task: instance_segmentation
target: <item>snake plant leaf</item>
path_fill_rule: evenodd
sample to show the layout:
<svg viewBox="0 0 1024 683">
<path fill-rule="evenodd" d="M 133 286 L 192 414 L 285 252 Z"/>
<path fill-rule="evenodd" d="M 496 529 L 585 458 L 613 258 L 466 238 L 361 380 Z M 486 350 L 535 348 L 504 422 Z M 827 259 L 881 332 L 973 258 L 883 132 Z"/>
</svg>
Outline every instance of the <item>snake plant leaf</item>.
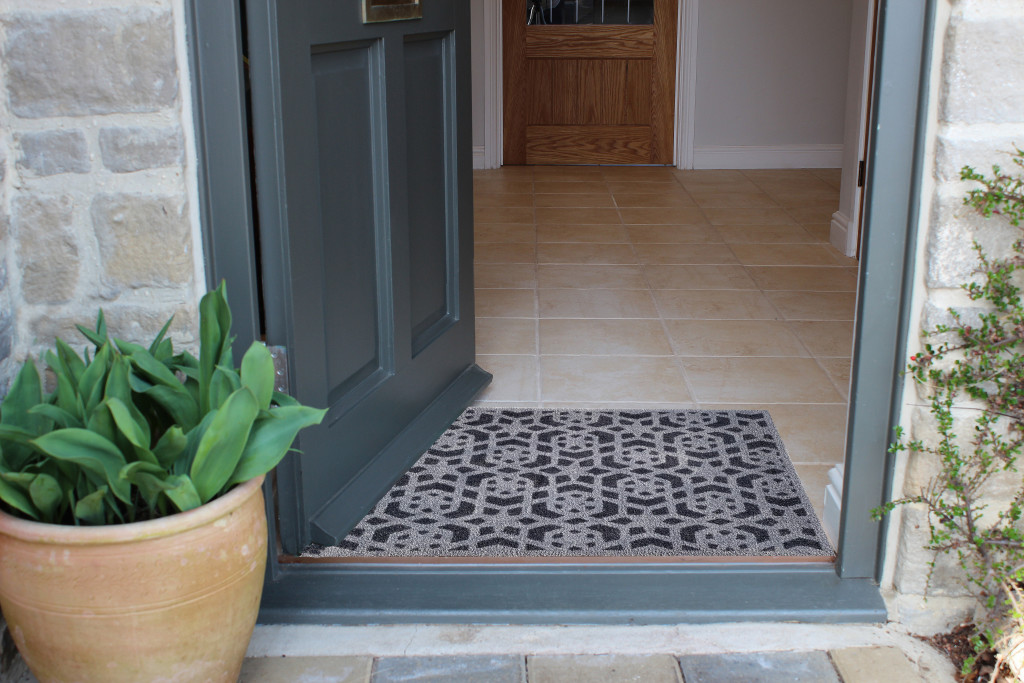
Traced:
<svg viewBox="0 0 1024 683">
<path fill-rule="evenodd" d="M 106 403 L 102 403 L 92 411 L 84 429 L 97 434 L 116 445 L 119 436 L 119 432 Z"/>
<path fill-rule="evenodd" d="M 41 381 L 34 361 L 30 357 L 19 371 L 0 407 L 0 425 L 37 434 L 41 431 L 47 420 L 44 416 L 34 415 L 29 412 L 31 407 L 43 402 Z M 5 437 L 0 431 L 0 442 L 4 442 L 3 449 L 3 460 L 11 470 L 20 470 L 33 456 L 33 450 L 24 443 L 9 435 Z"/>
<path fill-rule="evenodd" d="M 258 341 L 254 341 L 244 355 L 240 367 L 240 376 L 242 385 L 249 387 L 256 396 L 258 404 L 261 410 L 268 410 L 274 393 L 275 376 L 274 361 L 268 348 Z"/>
<path fill-rule="evenodd" d="M 151 509 L 157 508 L 160 495 L 167 486 L 163 486 L 163 481 L 167 474 L 164 468 L 157 464 L 141 461 L 137 461 L 128 464 L 122 468 L 119 474 L 120 479 L 124 480 L 137 487 L 144 500 Z"/>
<path fill-rule="evenodd" d="M 157 360 L 146 350 L 141 348 L 131 354 L 127 354 L 133 366 L 147 379 L 155 384 L 176 388 L 181 386 L 181 382 L 168 366 Z"/>
<path fill-rule="evenodd" d="M 105 386 L 106 378 L 111 359 L 112 350 L 110 344 L 104 344 L 98 351 L 94 359 L 82 374 L 77 389 L 79 395 L 84 402 L 87 411 L 91 411 L 102 399 L 102 393 Z"/>
<path fill-rule="evenodd" d="M 158 458 L 149 450 L 150 438 L 149 426 L 143 418 L 141 423 L 132 412 L 130 407 L 117 398 L 109 398 L 106 402 L 107 407 L 120 433 L 131 445 L 138 460 L 158 466 Z"/>
<path fill-rule="evenodd" d="M 222 366 L 218 366 L 215 370 L 211 380 L 210 391 L 210 408 L 213 410 L 220 408 L 229 396 L 241 386 L 237 372 L 229 368 Z"/>
<path fill-rule="evenodd" d="M 111 363 L 105 386 L 104 394 L 107 399 L 112 398 L 116 398 L 129 405 L 132 403 L 132 389 L 129 378 L 130 374 L 130 364 L 128 360 L 125 356 L 118 354 L 113 359 Z"/>
<path fill-rule="evenodd" d="M 278 391 L 274 391 L 272 397 L 272 403 L 277 406 L 296 406 L 300 405 L 299 401 L 287 394 Z"/>
<path fill-rule="evenodd" d="M 123 354 L 129 356 L 140 352 L 149 353 L 147 348 L 141 345 L 115 338 L 111 341 L 113 341 L 115 347 Z"/>
<path fill-rule="evenodd" d="M 3 475 L 0 475 L 0 500 L 11 508 L 18 511 L 30 518 L 36 520 L 40 520 L 40 513 L 35 507 L 26 493 L 6 481 Z"/>
<path fill-rule="evenodd" d="M 242 387 L 231 395 L 215 413 L 200 441 L 189 474 L 202 502 L 207 502 L 217 495 L 226 484 L 237 466 L 259 410 L 255 395 L 246 387 Z"/>
<path fill-rule="evenodd" d="M 320 423 L 327 411 L 303 406 L 288 406 L 261 413 L 254 425 L 238 465 L 228 481 L 229 486 L 246 481 L 254 477 L 267 473 L 276 466 L 288 451 L 300 430 Z"/>
<path fill-rule="evenodd" d="M 83 428 L 84 424 L 77 416 L 73 415 L 57 405 L 43 403 L 32 407 L 29 412 L 32 414 L 42 415 L 52 420 L 58 426 L 62 428 Z"/>
<path fill-rule="evenodd" d="M 156 358 L 158 356 L 158 352 L 164 342 L 168 330 L 173 321 L 174 317 L 173 314 L 166 322 L 156 336 L 147 351 Z"/>
<path fill-rule="evenodd" d="M 169 476 L 165 481 L 169 486 L 164 492 L 168 499 L 182 512 L 199 507 L 202 503 L 199 495 L 191 479 L 186 474 Z"/>
<path fill-rule="evenodd" d="M 0 446 L 7 442 L 8 446 L 11 444 L 27 446 L 31 449 L 31 441 L 39 434 L 17 426 L 0 424 Z M 0 464 L 12 470 L 20 470 L 23 465 L 16 467 L 4 458 L 0 457 Z M 0 451 L 2 457 L 3 451 Z"/>
<path fill-rule="evenodd" d="M 113 442 L 94 432 L 83 429 L 66 429 L 48 433 L 34 439 L 32 443 L 40 450 L 54 458 L 77 464 L 86 470 L 103 477 L 114 495 L 123 502 L 130 503 L 130 485 L 119 477 L 120 469 L 127 463 L 122 453 Z"/>
<path fill-rule="evenodd" d="M 72 382 L 70 377 L 62 374 L 57 374 L 57 387 L 53 398 L 56 406 L 83 421 L 86 415 L 86 409 L 82 397 L 79 395 L 77 387 Z"/>
<path fill-rule="evenodd" d="M 106 523 L 105 512 L 105 499 L 108 493 L 107 486 L 101 486 L 94 491 L 83 497 L 76 502 L 74 506 L 74 515 L 77 520 L 88 525 L 102 525 Z"/>
<path fill-rule="evenodd" d="M 95 345 L 98 349 L 109 341 L 108 333 L 104 315 L 101 308 L 97 317 L 96 329 L 94 331 L 81 325 L 76 325 L 79 332 Z"/>
<path fill-rule="evenodd" d="M 61 362 L 62 368 L 74 383 L 77 384 L 86 368 L 86 364 L 78 354 L 65 342 L 58 337 L 55 341 L 57 349 L 57 356 Z"/>
<path fill-rule="evenodd" d="M 180 385 L 173 387 L 157 385 L 140 392 L 166 411 L 173 423 L 180 425 L 186 433 L 192 429 L 198 421 L 199 410 L 195 401 L 186 389 Z"/>
<path fill-rule="evenodd" d="M 40 512 L 42 519 L 48 521 L 56 521 L 59 517 L 59 513 L 64 497 L 63 491 L 58 481 L 53 477 L 43 472 L 35 476 L 29 487 L 29 494 L 33 503 Z"/>
<path fill-rule="evenodd" d="M 221 329 L 218 311 L 219 303 L 218 290 L 205 294 L 200 301 L 200 355 L 199 359 L 200 411 L 204 414 L 210 409 L 211 391 L 211 385 L 215 369 L 219 363 L 223 344 L 227 331 Z"/>
<path fill-rule="evenodd" d="M 170 468 L 184 451 L 187 445 L 187 439 L 180 426 L 174 425 L 167 430 L 160 438 L 152 450 L 153 454 L 162 467 Z"/>
</svg>

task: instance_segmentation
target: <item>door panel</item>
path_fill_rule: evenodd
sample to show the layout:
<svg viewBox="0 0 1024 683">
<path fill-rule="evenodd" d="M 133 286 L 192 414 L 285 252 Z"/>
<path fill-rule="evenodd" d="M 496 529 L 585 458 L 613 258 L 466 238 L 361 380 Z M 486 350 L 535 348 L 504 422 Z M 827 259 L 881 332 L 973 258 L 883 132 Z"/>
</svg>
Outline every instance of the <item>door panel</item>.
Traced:
<svg viewBox="0 0 1024 683">
<path fill-rule="evenodd" d="M 359 3 L 330 0 L 247 0 L 253 107 L 253 128 L 268 341 L 288 348 L 292 392 L 300 401 L 330 409 L 323 425 L 304 433 L 297 453 L 277 470 L 280 536 L 285 552 L 294 553 L 310 541 L 337 543 L 490 378 L 474 366 L 472 266 L 471 144 L 469 122 L 468 5 L 460 0 L 431 0 L 420 20 L 363 25 Z"/>
<path fill-rule="evenodd" d="M 505 164 L 667 164 L 672 162 L 677 0 L 654 0 L 653 25 L 527 25 L 527 0 L 504 0 L 503 9 L 505 132 Z M 594 9 L 587 20 L 597 16 Z M 570 11 L 574 3 L 565 2 Z"/>
</svg>

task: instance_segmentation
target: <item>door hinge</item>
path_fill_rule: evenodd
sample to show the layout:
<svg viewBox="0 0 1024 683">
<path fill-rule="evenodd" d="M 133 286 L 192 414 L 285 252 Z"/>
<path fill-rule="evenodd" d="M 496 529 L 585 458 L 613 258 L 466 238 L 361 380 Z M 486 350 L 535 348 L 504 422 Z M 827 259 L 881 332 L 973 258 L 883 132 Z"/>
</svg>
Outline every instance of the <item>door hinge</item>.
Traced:
<svg viewBox="0 0 1024 683">
<path fill-rule="evenodd" d="M 860 160 L 858 167 L 858 175 L 857 186 L 862 188 L 865 184 L 866 168 L 866 160 Z"/>
<path fill-rule="evenodd" d="M 269 345 L 268 349 L 273 360 L 275 374 L 274 389 L 279 392 L 284 393 L 289 393 L 288 355 L 286 347 L 282 346 Z"/>
</svg>

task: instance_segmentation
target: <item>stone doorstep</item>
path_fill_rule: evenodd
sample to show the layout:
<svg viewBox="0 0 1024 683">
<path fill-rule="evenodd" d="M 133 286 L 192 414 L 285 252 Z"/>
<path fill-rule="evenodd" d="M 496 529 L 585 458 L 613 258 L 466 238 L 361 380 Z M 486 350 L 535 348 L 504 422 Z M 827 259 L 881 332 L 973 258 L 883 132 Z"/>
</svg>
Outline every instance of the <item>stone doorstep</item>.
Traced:
<svg viewBox="0 0 1024 683">
<path fill-rule="evenodd" d="M 930 683 L 940 679 L 924 677 L 901 650 L 895 647 L 866 647 L 823 651 L 738 653 L 674 656 L 667 654 L 631 655 L 494 655 L 393 657 L 350 656 L 332 657 L 267 657 L 246 659 L 241 676 L 242 683 L 440 683 L 452 682 L 507 683 L 758 683 L 878 683 L 884 681 L 899 681 L 903 683 Z"/>
</svg>

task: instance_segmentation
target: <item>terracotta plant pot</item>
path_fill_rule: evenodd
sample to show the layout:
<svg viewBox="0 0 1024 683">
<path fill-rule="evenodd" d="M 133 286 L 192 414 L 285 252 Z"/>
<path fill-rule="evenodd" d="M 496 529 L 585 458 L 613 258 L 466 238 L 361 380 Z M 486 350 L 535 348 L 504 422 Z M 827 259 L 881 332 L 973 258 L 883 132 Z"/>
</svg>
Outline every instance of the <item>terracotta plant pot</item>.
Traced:
<svg viewBox="0 0 1024 683">
<path fill-rule="evenodd" d="M 51 682 L 236 681 L 257 616 L 266 562 L 267 530 L 260 476 L 200 508 L 159 519 L 131 524 L 91 527 L 78 527 L 35 523 L 0 513 L 0 605 L 15 643 L 31 670 L 42 683 Z"/>
</svg>

